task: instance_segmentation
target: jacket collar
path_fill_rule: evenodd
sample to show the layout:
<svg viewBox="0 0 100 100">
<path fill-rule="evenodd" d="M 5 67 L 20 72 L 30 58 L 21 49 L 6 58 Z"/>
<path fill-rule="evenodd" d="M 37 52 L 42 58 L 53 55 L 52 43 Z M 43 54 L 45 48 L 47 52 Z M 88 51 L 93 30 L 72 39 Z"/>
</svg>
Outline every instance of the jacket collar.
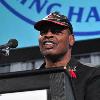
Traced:
<svg viewBox="0 0 100 100">
<path fill-rule="evenodd" d="M 69 62 L 66 66 L 66 67 L 69 66 L 70 66 L 70 68 L 75 70 L 77 66 L 78 61 L 73 57 L 72 56 Z M 44 69 L 46 64 L 45 62 L 41 65 L 40 69 Z"/>
</svg>

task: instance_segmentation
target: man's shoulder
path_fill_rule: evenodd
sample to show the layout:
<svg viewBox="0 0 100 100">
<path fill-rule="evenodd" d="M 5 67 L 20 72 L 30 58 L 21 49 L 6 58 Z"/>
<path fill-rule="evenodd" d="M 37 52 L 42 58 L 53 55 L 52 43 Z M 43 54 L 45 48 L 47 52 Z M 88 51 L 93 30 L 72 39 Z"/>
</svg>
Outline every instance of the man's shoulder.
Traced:
<svg viewBox="0 0 100 100">
<path fill-rule="evenodd" d="M 94 89 L 94 91 L 100 88 L 100 85 L 97 84 L 100 84 L 100 68 L 98 67 L 91 67 L 79 62 L 80 61 L 74 61 L 77 62 L 76 65 L 77 66 L 76 71 L 77 78 L 72 80 L 73 86 L 77 100 L 81 100 L 82 99 L 83 100 L 84 96 L 86 92 L 86 89 L 89 89 L 89 93 L 92 94 L 91 86 L 92 87 L 99 87 L 95 89 L 96 88 L 92 88 Z M 85 99 L 88 100 L 92 100 L 90 99 Z"/>
<path fill-rule="evenodd" d="M 87 74 L 88 77 L 91 76 L 89 77 L 93 76 L 100 75 L 100 67 L 92 67 L 87 65 L 80 62 L 79 63 L 78 61 L 77 66 L 78 64 L 77 71 L 79 74 L 84 74 L 85 77 Z"/>
<path fill-rule="evenodd" d="M 72 58 L 70 62 L 70 65 L 74 68 L 72 69 L 76 68 L 75 71 L 76 71 L 77 79 L 77 80 L 81 81 L 79 80 L 85 81 L 92 78 L 96 77 L 100 77 L 100 67 L 92 67 L 82 63 L 76 59 L 74 58 Z"/>
</svg>

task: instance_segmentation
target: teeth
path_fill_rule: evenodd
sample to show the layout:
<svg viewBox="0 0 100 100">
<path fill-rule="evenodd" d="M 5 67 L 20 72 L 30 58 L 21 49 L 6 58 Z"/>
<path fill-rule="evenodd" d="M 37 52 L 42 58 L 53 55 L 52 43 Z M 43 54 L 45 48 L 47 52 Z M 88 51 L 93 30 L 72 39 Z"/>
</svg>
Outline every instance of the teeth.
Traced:
<svg viewBox="0 0 100 100">
<path fill-rule="evenodd" d="M 45 44 L 53 44 L 53 42 L 49 41 L 47 42 L 43 43 Z"/>
<path fill-rule="evenodd" d="M 48 42 L 44 43 L 47 44 L 52 44 L 54 43 Z"/>
</svg>

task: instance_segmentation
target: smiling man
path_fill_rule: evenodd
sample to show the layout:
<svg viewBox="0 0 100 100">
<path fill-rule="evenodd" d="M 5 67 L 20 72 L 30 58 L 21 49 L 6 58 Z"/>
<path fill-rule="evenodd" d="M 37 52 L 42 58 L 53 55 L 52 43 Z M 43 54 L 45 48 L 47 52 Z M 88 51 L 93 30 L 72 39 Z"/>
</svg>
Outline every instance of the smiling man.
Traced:
<svg viewBox="0 0 100 100">
<path fill-rule="evenodd" d="M 39 40 L 39 44 L 40 50 L 42 54 L 44 57 L 44 61 L 45 61 L 41 66 L 41 68 L 45 68 L 62 67 L 66 68 L 68 71 L 72 71 L 72 73 L 74 74 L 70 75 L 72 83 L 73 91 L 75 95 L 76 100 L 100 100 L 100 69 L 98 68 L 90 67 L 82 64 L 76 60 L 71 56 L 72 47 L 73 47 L 75 41 L 73 32 L 73 28 L 70 22 L 66 16 L 62 15 L 57 12 L 52 12 L 54 13 L 51 13 L 43 19 L 42 20 L 37 22 L 34 26 L 34 28 L 38 30 L 40 33 Z"/>
</svg>

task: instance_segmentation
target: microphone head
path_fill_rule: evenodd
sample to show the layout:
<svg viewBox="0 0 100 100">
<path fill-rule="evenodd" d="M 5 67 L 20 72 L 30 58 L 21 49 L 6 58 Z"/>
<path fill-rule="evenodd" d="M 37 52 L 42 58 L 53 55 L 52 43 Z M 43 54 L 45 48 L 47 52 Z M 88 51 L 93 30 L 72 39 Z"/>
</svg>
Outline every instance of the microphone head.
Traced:
<svg viewBox="0 0 100 100">
<path fill-rule="evenodd" d="M 10 48 L 16 48 L 18 45 L 18 41 L 15 39 L 10 39 L 7 44 Z"/>
</svg>

